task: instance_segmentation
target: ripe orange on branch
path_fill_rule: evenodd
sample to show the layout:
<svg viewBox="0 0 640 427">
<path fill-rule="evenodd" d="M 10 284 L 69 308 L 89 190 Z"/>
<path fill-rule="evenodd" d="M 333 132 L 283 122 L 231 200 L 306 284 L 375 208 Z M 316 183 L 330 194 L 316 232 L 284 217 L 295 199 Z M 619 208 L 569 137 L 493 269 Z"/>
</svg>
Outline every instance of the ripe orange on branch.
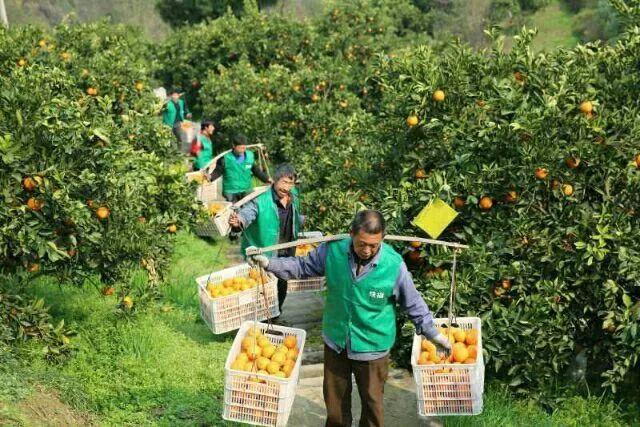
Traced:
<svg viewBox="0 0 640 427">
<path fill-rule="evenodd" d="M 436 90 L 433 94 L 432 96 L 433 100 L 437 102 L 441 102 L 445 100 L 445 94 L 443 90 Z"/>
<path fill-rule="evenodd" d="M 548 174 L 548 170 L 544 168 L 540 167 L 537 167 L 535 171 L 535 177 L 540 180 L 543 180 L 547 178 Z"/>
<path fill-rule="evenodd" d="M 409 127 L 413 127 L 417 125 L 419 122 L 419 120 L 417 116 L 415 115 L 409 115 L 411 116 L 407 117 L 406 122 Z"/>
</svg>

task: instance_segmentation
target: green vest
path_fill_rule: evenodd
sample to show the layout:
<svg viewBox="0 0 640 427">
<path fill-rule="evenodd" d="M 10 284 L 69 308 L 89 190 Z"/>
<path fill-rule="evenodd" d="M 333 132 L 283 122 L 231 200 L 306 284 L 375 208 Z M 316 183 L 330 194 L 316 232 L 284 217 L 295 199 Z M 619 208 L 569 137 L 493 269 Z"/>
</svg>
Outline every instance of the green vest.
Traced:
<svg viewBox="0 0 640 427">
<path fill-rule="evenodd" d="M 323 315 L 323 332 L 340 348 L 345 348 L 347 336 L 350 336 L 350 348 L 356 352 L 380 352 L 389 350 L 395 342 L 396 328 L 395 302 L 393 292 L 403 258 L 391 246 L 382 243 L 378 265 L 360 279 L 354 279 L 349 261 L 349 253 L 352 243 L 351 238 L 340 241 L 328 243 L 325 272 L 327 285 L 327 298 Z"/>
<path fill-rule="evenodd" d="M 194 169 L 199 170 L 207 166 L 211 161 L 213 157 L 213 149 L 212 142 L 209 138 L 202 134 L 198 134 L 198 138 L 202 146 L 202 147 L 198 155 L 194 161 Z"/>
<path fill-rule="evenodd" d="M 246 192 L 250 191 L 252 188 L 252 168 L 255 161 L 255 157 L 253 152 L 246 149 L 244 161 L 239 164 L 232 151 L 228 153 L 224 156 L 223 190 L 223 194 L 232 194 Z"/>
<path fill-rule="evenodd" d="M 241 247 L 241 253 L 245 257 L 245 249 L 250 246 L 263 247 L 269 246 L 285 242 L 279 242 L 280 226 L 280 221 L 278 213 L 278 209 L 273 199 L 273 186 L 255 199 L 257 205 L 258 213 L 256 218 L 246 229 L 242 234 Z M 293 238 L 297 240 L 298 232 L 300 227 L 299 220 L 300 205 L 298 197 L 298 192 L 296 188 L 292 189 L 293 198 Z M 274 256 L 272 252 L 263 254 L 267 256 Z"/>
<path fill-rule="evenodd" d="M 167 103 L 163 113 L 163 123 L 168 126 L 173 127 L 177 119 L 184 122 L 186 113 L 184 100 L 180 99 L 178 101 L 178 110 L 175 106 L 173 101 L 169 100 Z"/>
</svg>

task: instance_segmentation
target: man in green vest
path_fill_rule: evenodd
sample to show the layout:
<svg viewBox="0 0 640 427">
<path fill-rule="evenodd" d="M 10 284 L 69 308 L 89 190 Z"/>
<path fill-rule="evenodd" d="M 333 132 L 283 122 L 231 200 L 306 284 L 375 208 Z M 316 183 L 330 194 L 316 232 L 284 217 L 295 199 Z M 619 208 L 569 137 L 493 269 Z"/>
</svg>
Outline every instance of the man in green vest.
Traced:
<svg viewBox="0 0 640 427">
<path fill-rule="evenodd" d="M 179 150 L 181 144 L 179 132 L 181 123 L 186 119 L 191 119 L 192 115 L 187 108 L 186 102 L 182 99 L 178 89 L 176 88 L 172 88 L 169 93 L 169 97 L 163 109 L 163 123 L 171 128 L 177 140 Z"/>
<path fill-rule="evenodd" d="M 346 427 L 352 425 L 351 403 L 352 373 L 355 378 L 362 404 L 362 411 L 359 426 L 384 426 L 383 407 L 383 391 L 388 372 L 389 352 L 394 344 L 396 335 L 396 305 L 404 309 L 415 326 L 418 333 L 442 347 L 450 348 L 449 340 L 434 325 L 432 314 L 416 288 L 401 256 L 390 246 L 384 243 L 385 223 L 379 211 L 365 210 L 358 213 L 351 225 L 350 238 L 323 244 L 304 257 L 269 258 L 263 255 L 252 256 L 251 263 L 259 265 L 282 279 L 299 279 L 322 276 L 327 276 L 327 294 L 323 317 L 324 363 L 324 378 L 323 389 L 327 415 L 326 427 Z"/>
<path fill-rule="evenodd" d="M 194 170 L 200 170 L 207 166 L 211 161 L 213 157 L 213 144 L 211 139 L 216 129 L 213 122 L 206 120 L 201 122 L 201 130 L 197 138 L 197 141 L 199 145 L 199 151 L 197 155 L 194 159 Z"/>
<path fill-rule="evenodd" d="M 300 212 L 300 204 L 297 191 L 295 187 L 296 175 L 295 169 L 290 164 L 284 164 L 277 167 L 274 176 L 274 181 L 268 190 L 246 204 L 236 213 L 232 214 L 229 221 L 230 225 L 235 232 L 242 231 L 241 252 L 244 256 L 246 248 L 250 246 L 264 247 L 296 240 L 301 226 L 304 221 L 304 217 Z M 283 280 L 278 280 L 278 293 L 279 307 L 281 308 L 287 294 L 287 282 Z M 295 247 L 278 252 L 278 256 L 290 256 L 295 254 Z M 266 256 L 273 256 L 273 253 L 267 253 Z"/>
<path fill-rule="evenodd" d="M 222 186 L 223 197 L 227 200 L 234 203 L 246 196 L 253 188 L 253 176 L 255 176 L 264 183 L 270 183 L 271 181 L 268 176 L 258 165 L 254 152 L 246 149 L 247 139 L 243 134 L 237 134 L 232 141 L 233 146 L 232 150 L 217 161 L 215 168 L 208 179 L 212 181 L 221 176 L 223 177 Z"/>
</svg>

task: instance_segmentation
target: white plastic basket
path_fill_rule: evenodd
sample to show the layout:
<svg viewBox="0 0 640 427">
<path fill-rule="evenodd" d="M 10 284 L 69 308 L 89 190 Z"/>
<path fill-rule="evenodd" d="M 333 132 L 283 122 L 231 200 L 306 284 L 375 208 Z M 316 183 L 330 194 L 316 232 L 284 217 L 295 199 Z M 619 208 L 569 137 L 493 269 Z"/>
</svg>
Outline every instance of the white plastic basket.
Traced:
<svg viewBox="0 0 640 427">
<path fill-rule="evenodd" d="M 482 353 L 481 319 L 476 317 L 457 317 L 454 326 L 464 330 L 477 329 L 478 333 L 477 356 L 475 364 L 450 364 L 419 365 L 418 361 L 421 351 L 422 336 L 414 335 L 411 358 L 413 373 L 417 388 L 418 413 L 421 417 L 432 416 L 463 415 L 477 415 L 482 413 L 484 384 L 484 363 Z M 438 318 L 433 320 L 437 327 L 449 322 L 447 318 Z"/>
<path fill-rule="evenodd" d="M 211 201 L 204 204 L 208 212 L 211 205 L 215 204 L 220 205 L 221 208 L 218 213 L 211 218 L 202 223 L 196 224 L 194 228 L 195 234 L 199 236 L 213 237 L 220 234 L 218 227 L 215 222 L 215 216 L 224 211 L 232 205 L 232 202 L 222 201 Z"/>
<path fill-rule="evenodd" d="M 323 277 L 314 277 L 314 278 L 295 280 L 287 280 L 287 293 L 294 293 L 315 292 L 324 291 L 326 288 L 326 279 Z M 308 231 L 299 233 L 298 238 L 303 239 L 315 238 L 324 236 L 321 231 Z M 302 256 L 297 253 L 296 256 Z"/>
<path fill-rule="evenodd" d="M 187 182 L 197 180 L 199 176 L 203 178 L 202 179 L 197 188 L 196 193 L 196 199 L 206 204 L 207 203 L 215 201 L 223 201 L 224 199 L 222 195 L 222 176 L 210 182 L 205 179 L 202 169 L 201 171 L 197 171 L 186 173 L 185 176 Z"/>
<path fill-rule="evenodd" d="M 207 289 L 207 283 L 212 282 L 216 283 L 236 277 L 249 277 L 250 266 L 245 263 L 237 266 L 224 269 L 196 279 L 199 290 L 200 308 L 201 316 L 214 334 L 220 334 L 237 329 L 246 321 L 254 319 L 256 301 L 258 297 L 258 309 L 257 316 L 258 320 L 266 320 L 279 316 L 280 312 L 278 306 L 277 278 L 270 273 L 266 273 L 269 279 L 264 285 L 258 283 L 258 292 L 252 288 L 226 296 L 212 298 Z"/>
<path fill-rule="evenodd" d="M 223 417 L 225 420 L 263 426 L 286 426 L 295 397 L 304 346 L 306 338 L 306 332 L 300 329 L 247 321 L 242 324 L 235 338 L 225 364 L 225 384 Z M 299 355 L 289 378 L 281 378 L 231 369 L 231 365 L 240 352 L 242 340 L 247 334 L 248 330 L 256 325 L 269 339 L 275 345 L 281 344 L 284 340 L 285 336 L 292 335 L 296 337 L 299 350 Z"/>
<path fill-rule="evenodd" d="M 214 224 L 218 232 L 222 236 L 227 236 L 230 232 L 231 228 L 229 224 L 229 219 L 234 211 L 236 209 L 240 207 L 244 204 L 254 199 L 261 194 L 267 190 L 270 186 L 260 186 L 253 188 L 252 192 L 239 201 L 220 212 L 214 217 Z"/>
</svg>

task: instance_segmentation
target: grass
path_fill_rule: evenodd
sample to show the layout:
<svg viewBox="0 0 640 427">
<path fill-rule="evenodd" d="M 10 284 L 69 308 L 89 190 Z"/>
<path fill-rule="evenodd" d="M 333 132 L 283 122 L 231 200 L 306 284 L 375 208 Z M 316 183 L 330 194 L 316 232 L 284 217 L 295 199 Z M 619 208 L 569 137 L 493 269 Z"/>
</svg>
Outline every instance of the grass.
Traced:
<svg viewBox="0 0 640 427">
<path fill-rule="evenodd" d="M 538 51 L 545 50 L 550 50 L 558 48 L 571 48 L 575 46 L 579 43 L 579 39 L 574 32 L 574 15 L 558 0 L 554 0 L 547 6 L 539 10 L 529 17 L 528 27 L 534 27 L 538 29 L 538 33 L 533 42 L 534 49 Z"/>
<path fill-rule="evenodd" d="M 163 287 L 164 300 L 146 308 L 130 319 L 121 319 L 115 315 L 117 302 L 114 297 L 104 297 L 91 286 L 80 288 L 54 285 L 45 281 L 33 285 L 31 292 L 46 299 L 54 316 L 76 326 L 79 335 L 72 340 L 77 352 L 61 366 L 43 362 L 37 346 L 23 346 L 16 358 L 0 356 L 0 424 L 25 426 L 46 424 L 73 425 L 92 423 L 100 425 L 186 425 L 220 426 L 225 424 L 221 418 L 223 402 L 223 367 L 234 333 L 214 337 L 199 318 L 197 298 L 193 279 L 223 265 L 228 243 L 204 241 L 180 232 L 167 282 Z M 449 417 L 442 420 L 446 426 L 614 426 L 624 425 L 618 409 L 612 404 L 596 399 L 570 398 L 553 414 L 546 413 L 537 402 L 526 400 L 517 400 L 497 386 L 490 386 L 485 393 L 483 414 L 473 417 Z M 67 418 L 59 419 L 66 410 L 74 413 Z"/>
</svg>

